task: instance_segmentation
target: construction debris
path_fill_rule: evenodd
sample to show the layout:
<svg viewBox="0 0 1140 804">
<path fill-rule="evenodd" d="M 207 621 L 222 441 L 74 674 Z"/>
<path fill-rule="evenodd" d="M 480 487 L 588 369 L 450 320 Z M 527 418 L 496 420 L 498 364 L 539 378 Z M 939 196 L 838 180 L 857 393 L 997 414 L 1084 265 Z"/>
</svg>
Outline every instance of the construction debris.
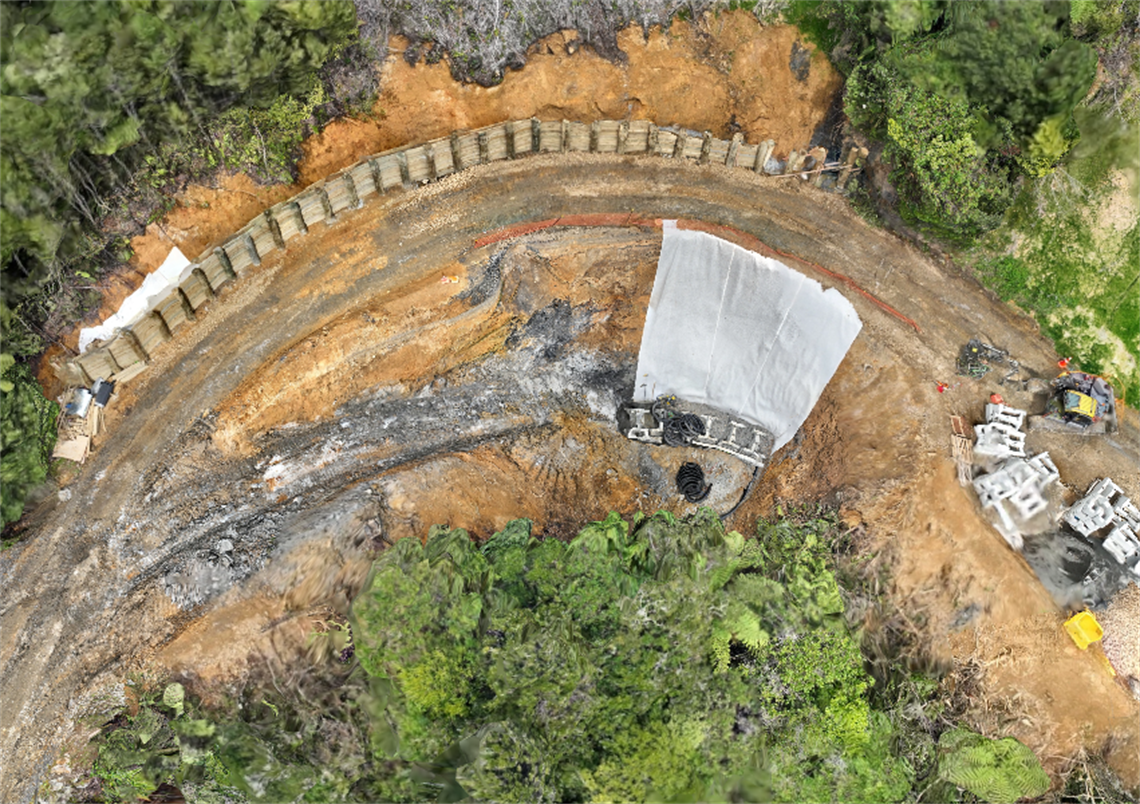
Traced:
<svg viewBox="0 0 1140 804">
<path fill-rule="evenodd" d="M 992 463 L 1012 458 L 1026 458 L 1025 445 L 1025 434 L 1021 429 L 1026 417 L 1026 412 L 1000 404 L 986 404 L 986 424 L 975 425 L 976 442 L 974 446 L 974 455 Z"/>
<path fill-rule="evenodd" d="M 1064 522 L 1087 539 L 1091 540 L 1099 536 L 1102 545 L 1118 564 L 1125 568 L 1135 577 L 1140 578 L 1140 511 L 1110 478 L 1102 478 L 1092 485 L 1086 495 L 1063 514 Z"/>
<path fill-rule="evenodd" d="M 1049 486 L 1059 480 L 1059 473 L 1046 452 L 1028 458 L 1008 458 L 994 471 L 973 480 L 973 485 L 983 508 L 996 514 L 995 527 L 1015 550 L 1021 551 L 1024 546 L 1023 534 L 1040 533 L 1053 525 L 1054 518 L 1049 515 L 1050 502 L 1045 495 Z"/>
<path fill-rule="evenodd" d="M 973 443 L 970 437 L 970 429 L 963 416 L 950 416 L 951 425 L 953 433 L 951 437 L 952 449 L 957 471 L 958 482 L 963 486 L 969 486 L 973 478 Z"/>
<path fill-rule="evenodd" d="M 1020 363 L 1009 356 L 1009 352 L 986 343 L 975 338 L 970 340 L 961 350 L 957 360 L 957 373 L 962 376 L 978 379 L 986 375 L 994 365 L 1003 365 L 1007 367 L 1007 372 L 998 383 L 1003 384 L 1011 380 L 1016 381 L 1020 373 Z"/>
</svg>

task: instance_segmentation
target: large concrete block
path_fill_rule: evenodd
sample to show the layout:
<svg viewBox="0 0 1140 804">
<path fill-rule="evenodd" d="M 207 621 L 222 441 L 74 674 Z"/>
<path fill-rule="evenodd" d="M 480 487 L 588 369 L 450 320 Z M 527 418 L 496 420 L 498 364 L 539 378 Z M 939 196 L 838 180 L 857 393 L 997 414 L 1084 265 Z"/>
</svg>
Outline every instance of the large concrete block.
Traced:
<svg viewBox="0 0 1140 804">
<path fill-rule="evenodd" d="M 399 161 L 395 154 L 387 154 L 372 159 L 374 174 L 378 176 L 381 189 L 385 191 L 394 188 L 403 187 L 404 180 Z"/>
<path fill-rule="evenodd" d="M 472 132 L 453 134 L 452 141 L 452 150 L 455 163 L 460 170 L 467 169 L 482 163 L 478 134 Z"/>
<path fill-rule="evenodd" d="M 487 161 L 499 161 L 509 158 L 506 126 L 502 124 L 481 129 L 480 133 L 484 141 Z"/>
<path fill-rule="evenodd" d="M 115 374 L 119 367 L 115 364 L 108 350 L 104 347 L 91 350 L 80 356 L 75 360 L 86 374 L 93 379 L 109 379 Z"/>
<path fill-rule="evenodd" d="M 153 354 L 158 347 L 170 339 L 171 335 L 163 319 L 159 314 L 152 312 L 133 325 L 132 330 L 147 354 Z"/>
<path fill-rule="evenodd" d="M 113 339 L 107 346 L 113 361 L 119 368 L 126 368 L 136 363 L 147 359 L 147 355 L 143 351 L 132 334 L 128 333 L 121 333 Z"/>
<path fill-rule="evenodd" d="M 644 120 L 630 120 L 628 125 L 624 143 L 624 153 L 631 154 L 642 154 L 650 152 L 649 136 L 651 127 L 651 122 Z"/>
<path fill-rule="evenodd" d="M 324 188 L 327 194 L 330 207 L 334 215 L 356 208 L 357 204 L 355 189 L 345 178 L 342 173 L 332 177 L 325 182 Z"/>
<path fill-rule="evenodd" d="M 179 286 L 193 310 L 197 310 L 213 297 L 213 292 L 205 277 L 199 269 L 191 273 Z"/>
<path fill-rule="evenodd" d="M 519 157 L 535 153 L 532 119 L 513 121 L 506 124 L 511 143 L 513 157 Z"/>
<path fill-rule="evenodd" d="M 190 320 L 186 308 L 186 304 L 177 288 L 156 304 L 155 312 L 162 317 L 167 329 L 171 334 L 175 334 L 180 328 Z"/>
<path fill-rule="evenodd" d="M 658 129 L 656 145 L 651 154 L 668 158 L 672 158 L 678 141 L 678 137 L 675 133 Z"/>
</svg>

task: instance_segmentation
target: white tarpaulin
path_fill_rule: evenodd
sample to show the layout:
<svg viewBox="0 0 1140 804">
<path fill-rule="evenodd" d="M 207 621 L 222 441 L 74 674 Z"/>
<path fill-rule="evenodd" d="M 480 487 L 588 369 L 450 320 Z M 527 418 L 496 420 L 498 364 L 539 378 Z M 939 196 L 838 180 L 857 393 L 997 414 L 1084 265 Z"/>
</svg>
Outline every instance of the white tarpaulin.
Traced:
<svg viewBox="0 0 1140 804">
<path fill-rule="evenodd" d="M 191 263 L 176 246 L 159 268 L 147 276 L 142 285 L 124 300 L 119 310 L 100 325 L 80 330 L 79 350 L 82 354 L 92 342 L 113 338 L 116 329 L 128 327 L 138 322 L 160 301 L 174 288 L 187 278 L 192 270 Z"/>
<path fill-rule="evenodd" d="M 853 306 L 835 289 L 824 290 L 818 282 L 783 264 L 704 233 L 677 229 L 675 223 L 667 221 L 640 349 L 634 401 L 649 402 L 661 395 L 675 395 L 685 401 L 709 405 L 768 429 L 775 437 L 775 450 L 789 442 L 810 413 L 862 326 Z"/>
</svg>

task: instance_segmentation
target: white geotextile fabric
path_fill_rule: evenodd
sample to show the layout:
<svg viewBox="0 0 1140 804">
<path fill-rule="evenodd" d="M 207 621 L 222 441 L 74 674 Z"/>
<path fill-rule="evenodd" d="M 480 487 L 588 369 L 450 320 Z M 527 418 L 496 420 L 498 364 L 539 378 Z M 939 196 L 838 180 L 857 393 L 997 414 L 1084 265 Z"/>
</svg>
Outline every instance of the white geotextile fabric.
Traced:
<svg viewBox="0 0 1140 804">
<path fill-rule="evenodd" d="M 634 400 L 643 403 L 669 393 L 692 403 L 707 404 L 769 430 L 775 437 L 775 450 L 789 442 L 808 416 L 862 327 L 853 306 L 835 289 L 823 290 L 820 283 L 783 264 L 704 233 L 677 229 L 675 222 L 667 221 L 640 349 Z"/>
<path fill-rule="evenodd" d="M 166 258 L 160 267 L 147 276 L 143 283 L 138 289 L 125 299 L 117 312 L 98 326 L 81 329 L 79 341 L 79 350 L 82 354 L 92 342 L 113 338 L 116 329 L 128 327 L 138 322 L 168 293 L 186 279 L 193 270 L 190 262 L 176 246 Z"/>
</svg>

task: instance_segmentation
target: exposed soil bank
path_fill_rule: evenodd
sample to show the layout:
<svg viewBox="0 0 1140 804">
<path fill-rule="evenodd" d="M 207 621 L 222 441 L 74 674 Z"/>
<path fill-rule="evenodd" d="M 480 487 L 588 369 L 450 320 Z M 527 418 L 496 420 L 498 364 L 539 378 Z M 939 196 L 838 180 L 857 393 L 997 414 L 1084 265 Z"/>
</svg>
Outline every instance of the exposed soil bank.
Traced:
<svg viewBox="0 0 1140 804">
<path fill-rule="evenodd" d="M 501 86 L 490 88 L 455 83 L 446 64 L 409 66 L 402 56 L 406 41 L 395 37 L 381 71 L 382 93 L 369 120 L 339 120 L 305 142 L 296 185 L 259 186 L 243 174 L 223 179 L 214 188 L 192 185 L 175 199 L 175 207 L 160 221 L 147 226 L 146 234 L 132 239 L 131 269 L 102 282 L 103 302 L 87 323 L 97 323 L 115 312 L 123 300 L 177 245 L 191 260 L 272 205 L 295 194 L 313 182 L 372 153 L 448 135 L 453 131 L 534 116 L 544 120 L 646 119 L 726 137 L 740 130 L 751 143 L 774 138 L 779 155 L 806 146 L 823 121 L 842 80 L 826 60 L 790 26 L 762 27 L 749 12 L 726 12 L 693 24 L 677 20 L 668 30 L 653 28 L 648 38 L 634 25 L 618 34 L 619 46 L 629 55 L 626 65 L 614 65 L 586 46 L 569 54 L 566 43 L 578 40 L 575 32 L 565 30 L 533 45 L 524 71 L 508 72 Z M 44 360 L 39 375 L 51 397 L 61 391 Z M 807 71 L 791 69 L 793 51 L 810 54 Z M 71 349 L 77 348 L 79 326 L 62 339 Z"/>
</svg>

